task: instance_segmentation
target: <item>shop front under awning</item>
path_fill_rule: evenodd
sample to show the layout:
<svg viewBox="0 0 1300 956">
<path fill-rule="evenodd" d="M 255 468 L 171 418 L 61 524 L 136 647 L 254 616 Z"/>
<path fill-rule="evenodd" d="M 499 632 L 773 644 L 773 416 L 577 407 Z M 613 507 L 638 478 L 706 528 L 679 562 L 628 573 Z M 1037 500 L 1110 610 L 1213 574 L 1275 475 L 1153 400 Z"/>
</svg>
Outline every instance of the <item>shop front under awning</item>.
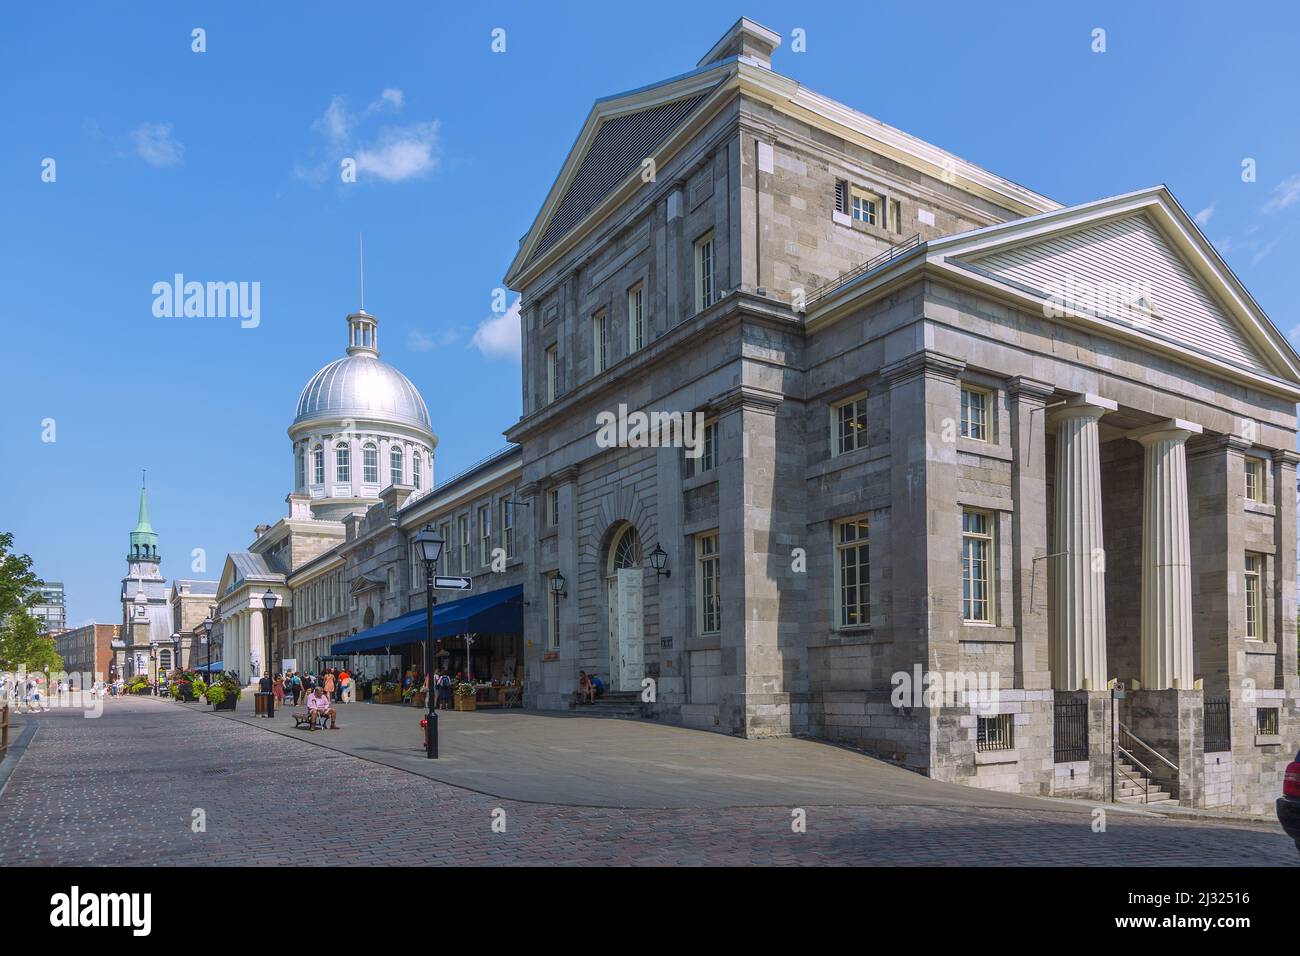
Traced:
<svg viewBox="0 0 1300 956">
<path fill-rule="evenodd" d="M 434 611 L 434 638 L 447 638 L 467 633 L 482 634 L 521 634 L 523 630 L 523 585 L 516 585 L 437 604 Z M 331 654 L 338 655 L 379 652 L 404 644 L 420 642 L 425 639 L 426 610 L 420 609 L 360 632 L 332 645 Z"/>
</svg>

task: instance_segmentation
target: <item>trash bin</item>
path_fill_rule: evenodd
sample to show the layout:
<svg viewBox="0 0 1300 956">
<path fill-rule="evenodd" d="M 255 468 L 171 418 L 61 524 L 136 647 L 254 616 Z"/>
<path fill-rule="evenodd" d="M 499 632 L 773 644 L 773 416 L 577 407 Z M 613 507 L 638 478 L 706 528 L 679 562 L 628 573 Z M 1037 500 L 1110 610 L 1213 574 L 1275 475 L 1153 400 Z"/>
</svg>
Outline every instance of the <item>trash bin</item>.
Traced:
<svg viewBox="0 0 1300 956">
<path fill-rule="evenodd" d="M 273 712 L 273 701 L 274 695 L 270 692 L 254 692 L 254 699 L 255 707 L 254 712 L 255 716 L 270 716 Z"/>
</svg>

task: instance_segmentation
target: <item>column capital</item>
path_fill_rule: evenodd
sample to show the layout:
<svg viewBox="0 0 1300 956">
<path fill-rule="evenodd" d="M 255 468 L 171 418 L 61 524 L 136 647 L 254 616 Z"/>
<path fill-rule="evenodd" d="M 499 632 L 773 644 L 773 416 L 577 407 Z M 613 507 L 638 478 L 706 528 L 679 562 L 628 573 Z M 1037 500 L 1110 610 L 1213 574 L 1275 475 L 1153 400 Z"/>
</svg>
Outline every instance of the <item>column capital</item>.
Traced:
<svg viewBox="0 0 1300 956">
<path fill-rule="evenodd" d="M 965 362 L 932 350 L 924 349 L 883 367 L 880 372 L 882 379 L 892 386 L 906 382 L 923 375 L 931 375 L 938 378 L 955 380 L 967 366 Z"/>
<path fill-rule="evenodd" d="M 1154 423 L 1128 432 L 1126 437 L 1139 442 L 1145 446 L 1163 440 L 1170 440 L 1184 442 L 1192 436 L 1201 434 L 1203 430 L 1201 426 L 1189 421 L 1174 418 Z"/>
<path fill-rule="evenodd" d="M 1288 465 L 1295 467 L 1300 464 L 1300 452 L 1287 449 L 1275 449 L 1272 453 L 1272 460 L 1276 463 L 1282 465 Z"/>
<path fill-rule="evenodd" d="M 558 470 L 549 476 L 554 484 L 559 484 L 576 481 L 580 472 L 578 465 L 571 465 Z"/>
<path fill-rule="evenodd" d="M 735 407 L 772 413 L 778 408 L 784 398 L 781 393 L 751 385 L 741 384 L 713 397 L 708 401 L 704 410 L 706 414 L 720 414 Z"/>
<path fill-rule="evenodd" d="M 1018 399 L 1036 401 L 1043 404 L 1054 392 L 1056 388 L 1052 384 L 1024 376 L 1015 376 L 1007 380 L 1007 389 L 1010 394 Z"/>
<path fill-rule="evenodd" d="M 1118 407 L 1116 402 L 1091 393 L 1085 393 L 1070 397 L 1063 402 L 1048 406 L 1048 426 L 1052 427 L 1067 419 L 1090 417 L 1096 419 L 1107 413 L 1116 411 Z"/>
</svg>

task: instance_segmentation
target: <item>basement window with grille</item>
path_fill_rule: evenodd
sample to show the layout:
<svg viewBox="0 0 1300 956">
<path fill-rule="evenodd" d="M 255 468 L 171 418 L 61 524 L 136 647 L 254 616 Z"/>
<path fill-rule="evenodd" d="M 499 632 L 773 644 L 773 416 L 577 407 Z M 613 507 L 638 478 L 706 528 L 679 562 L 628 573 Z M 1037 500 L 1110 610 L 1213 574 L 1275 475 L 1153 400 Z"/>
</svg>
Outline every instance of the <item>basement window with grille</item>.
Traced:
<svg viewBox="0 0 1300 956">
<path fill-rule="evenodd" d="M 1000 714 L 991 716 L 977 718 L 977 750 L 981 752 L 1009 750 L 1013 749 L 1013 714 Z"/>
<path fill-rule="evenodd" d="M 1277 736 L 1279 732 L 1279 708 L 1257 708 L 1256 713 L 1256 734 L 1260 736 Z"/>
</svg>

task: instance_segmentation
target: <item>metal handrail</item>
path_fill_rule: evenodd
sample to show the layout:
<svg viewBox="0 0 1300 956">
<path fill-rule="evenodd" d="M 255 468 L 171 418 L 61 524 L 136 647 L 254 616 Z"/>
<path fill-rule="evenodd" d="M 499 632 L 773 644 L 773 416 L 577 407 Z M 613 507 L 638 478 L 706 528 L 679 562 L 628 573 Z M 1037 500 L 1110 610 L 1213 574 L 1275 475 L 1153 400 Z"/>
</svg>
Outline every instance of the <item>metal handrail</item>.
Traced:
<svg viewBox="0 0 1300 956">
<path fill-rule="evenodd" d="M 1149 788 L 1150 782 L 1149 777 L 1142 777 L 1140 780 L 1143 792 L 1143 803 L 1149 803 Z M 1131 753 L 1117 746 L 1117 750 L 1131 760 L 1138 766 L 1150 773 Z M 1136 784 L 1140 781 L 1134 778 L 1121 767 L 1116 766 L 1116 771 L 1130 781 Z M 1112 793 L 1112 800 L 1116 799 Z"/>
<path fill-rule="evenodd" d="M 905 240 L 893 245 L 860 265 L 812 291 L 805 297 L 805 307 L 810 306 L 830 293 L 904 253 L 922 245 L 921 235 L 917 233 Z"/>
<path fill-rule="evenodd" d="M 1179 766 L 1173 763 L 1144 741 L 1139 738 L 1123 723 L 1119 721 L 1119 727 L 1122 733 L 1131 738 L 1133 742 L 1138 744 L 1144 748 L 1177 774 L 1181 773 Z"/>
</svg>

